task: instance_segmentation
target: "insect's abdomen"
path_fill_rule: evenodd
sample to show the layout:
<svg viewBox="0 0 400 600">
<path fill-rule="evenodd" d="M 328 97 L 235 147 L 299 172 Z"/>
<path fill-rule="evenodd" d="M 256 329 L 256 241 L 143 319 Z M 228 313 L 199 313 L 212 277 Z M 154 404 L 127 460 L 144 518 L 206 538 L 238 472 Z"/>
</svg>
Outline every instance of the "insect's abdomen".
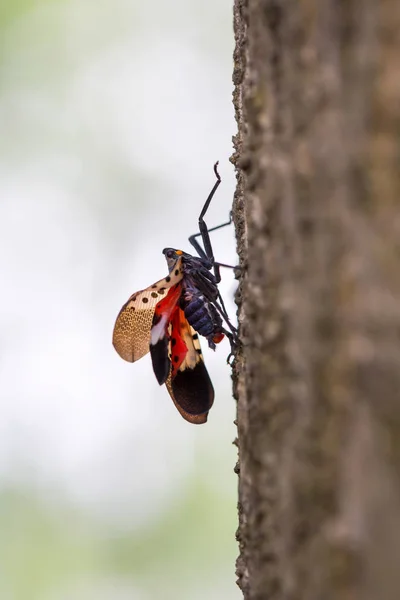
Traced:
<svg viewBox="0 0 400 600">
<path fill-rule="evenodd" d="M 185 316 L 192 327 L 202 336 L 207 337 L 213 334 L 215 329 L 215 325 L 214 320 L 208 305 L 202 297 L 194 297 L 186 306 L 184 310 Z"/>
</svg>

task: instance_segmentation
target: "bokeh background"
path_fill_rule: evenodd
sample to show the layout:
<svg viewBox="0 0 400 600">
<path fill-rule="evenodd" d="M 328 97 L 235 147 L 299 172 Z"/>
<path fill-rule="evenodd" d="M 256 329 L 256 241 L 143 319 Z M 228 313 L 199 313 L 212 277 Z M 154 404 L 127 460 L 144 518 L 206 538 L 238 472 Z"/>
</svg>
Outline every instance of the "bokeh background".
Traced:
<svg viewBox="0 0 400 600">
<path fill-rule="evenodd" d="M 230 371 L 225 362 L 230 346 L 224 341 L 215 354 L 203 347 L 208 368 L 216 389 L 216 400 L 206 426 L 194 427 L 180 418 L 165 389 L 157 386 L 148 357 L 131 366 L 120 359 L 111 345 L 112 328 L 120 307 L 132 293 L 163 277 L 167 272 L 162 250 L 167 245 L 191 251 L 186 238 L 196 230 L 199 211 L 214 182 L 212 164 L 219 158 L 222 182 L 207 219 L 209 227 L 226 220 L 232 201 L 234 178 L 229 159 L 235 127 L 231 102 L 233 42 L 231 4 L 225 0 L 180 0 L 144 2 L 137 0 L 3 0 L 0 4 L 0 432 L 0 600 L 222 600 L 242 597 L 234 582 L 236 500 L 234 404 L 230 390 Z M 215 254 L 221 262 L 236 263 L 232 228 L 214 234 Z M 232 273 L 225 271 L 222 289 L 232 316 L 235 285 Z"/>
</svg>

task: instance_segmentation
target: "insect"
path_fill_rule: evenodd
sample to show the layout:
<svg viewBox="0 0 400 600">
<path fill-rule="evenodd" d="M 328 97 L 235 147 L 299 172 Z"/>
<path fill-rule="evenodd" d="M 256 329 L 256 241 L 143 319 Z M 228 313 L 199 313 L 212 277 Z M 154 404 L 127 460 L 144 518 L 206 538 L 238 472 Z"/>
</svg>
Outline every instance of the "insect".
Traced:
<svg viewBox="0 0 400 600">
<path fill-rule="evenodd" d="M 205 423 L 214 400 L 214 390 L 204 363 L 198 335 L 205 337 L 210 348 L 215 349 L 226 335 L 231 345 L 231 357 L 237 341 L 237 331 L 230 321 L 218 288 L 221 279 L 220 267 L 231 267 L 215 261 L 209 233 L 230 224 L 232 216 L 227 223 L 208 229 L 204 217 L 221 180 L 217 168 L 218 162 L 214 166 L 216 181 L 199 215 L 199 232 L 189 237 L 189 241 L 200 256 L 193 256 L 181 250 L 170 248 L 162 250 L 167 262 L 169 274 L 149 287 L 133 294 L 123 306 L 117 317 L 113 333 L 113 344 L 120 357 L 129 362 L 135 362 L 150 351 L 154 373 L 160 385 L 165 384 L 176 407 L 184 419 L 195 424 Z M 200 235 L 203 242 L 204 249 L 197 239 Z"/>
</svg>

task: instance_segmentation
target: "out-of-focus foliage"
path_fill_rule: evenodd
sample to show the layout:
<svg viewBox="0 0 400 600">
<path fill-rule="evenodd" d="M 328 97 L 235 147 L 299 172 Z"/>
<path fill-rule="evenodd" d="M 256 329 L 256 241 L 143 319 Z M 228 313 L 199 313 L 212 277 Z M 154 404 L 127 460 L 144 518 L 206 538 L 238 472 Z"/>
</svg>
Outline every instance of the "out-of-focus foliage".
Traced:
<svg viewBox="0 0 400 600">
<path fill-rule="evenodd" d="M 4 30 L 14 18 L 17 18 L 27 12 L 31 8 L 38 4 L 38 0 L 16 0 L 12 2 L 10 1 L 3 1 L 0 5 L 0 27 Z"/>
<path fill-rule="evenodd" d="M 240 596 L 234 582 L 236 507 L 235 450 L 233 446 L 235 406 L 230 395 L 229 369 L 225 363 L 229 345 L 222 345 L 215 354 L 205 349 L 206 362 L 216 389 L 216 401 L 206 426 L 196 428 L 182 421 L 164 389 L 158 387 L 147 358 L 132 366 L 120 360 L 111 346 L 111 332 L 118 309 L 131 293 L 166 275 L 166 266 L 160 251 L 166 246 L 187 247 L 187 237 L 196 230 L 199 210 L 213 183 L 212 164 L 219 158 L 223 182 L 210 212 L 209 225 L 225 221 L 232 199 L 233 177 L 229 162 L 234 124 L 231 103 L 231 6 L 222 0 L 208 4 L 191 1 L 145 3 L 133 0 L 4 1 L 0 7 L 0 270 L 2 274 L 0 310 L 0 599 L 9 600 L 231 599 Z M 236 263 L 232 231 L 225 230 L 215 237 L 215 253 L 223 262 Z M 222 290 L 233 314 L 234 280 L 228 271 Z"/>
<path fill-rule="evenodd" d="M 230 494 L 222 497 L 206 486 L 206 482 L 193 476 L 189 478 L 181 490 L 181 497 L 157 518 L 134 534 L 130 531 L 112 531 L 103 523 L 93 520 L 75 507 L 67 506 L 61 497 L 50 503 L 32 490 L 12 489 L 4 490 L 0 499 L 0 525 L 2 533 L 0 544 L 2 575 L 0 590 L 2 598 L 41 598 L 54 597 L 54 590 L 63 590 L 61 597 L 81 598 L 97 594 L 105 581 L 114 582 L 126 589 L 147 591 L 147 597 L 174 598 L 181 593 L 183 597 L 197 597 L 195 590 L 206 592 L 209 597 L 216 598 L 229 588 L 224 578 L 228 578 L 230 571 L 227 558 L 233 560 L 232 551 L 227 552 L 226 540 L 232 533 L 233 509 L 223 511 L 223 505 L 232 504 Z M 212 528 L 204 526 L 217 508 L 219 519 L 212 524 Z M 113 585 L 104 597 L 112 597 Z M 114 597 L 118 597 L 118 586 Z"/>
</svg>

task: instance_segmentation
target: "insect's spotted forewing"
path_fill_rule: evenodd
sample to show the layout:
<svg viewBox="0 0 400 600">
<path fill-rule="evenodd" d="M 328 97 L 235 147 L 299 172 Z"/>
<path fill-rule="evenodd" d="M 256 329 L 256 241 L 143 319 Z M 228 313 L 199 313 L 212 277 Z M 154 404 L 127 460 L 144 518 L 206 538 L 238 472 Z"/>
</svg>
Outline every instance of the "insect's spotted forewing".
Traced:
<svg viewBox="0 0 400 600">
<path fill-rule="evenodd" d="M 153 318 L 156 306 L 163 298 L 169 289 L 180 282 L 183 278 L 181 259 L 179 259 L 174 272 L 151 286 L 132 295 L 122 308 L 116 320 L 113 333 L 113 344 L 120 357 L 129 362 L 134 362 L 149 352 L 150 346 L 150 335 L 153 322 Z"/>
</svg>

